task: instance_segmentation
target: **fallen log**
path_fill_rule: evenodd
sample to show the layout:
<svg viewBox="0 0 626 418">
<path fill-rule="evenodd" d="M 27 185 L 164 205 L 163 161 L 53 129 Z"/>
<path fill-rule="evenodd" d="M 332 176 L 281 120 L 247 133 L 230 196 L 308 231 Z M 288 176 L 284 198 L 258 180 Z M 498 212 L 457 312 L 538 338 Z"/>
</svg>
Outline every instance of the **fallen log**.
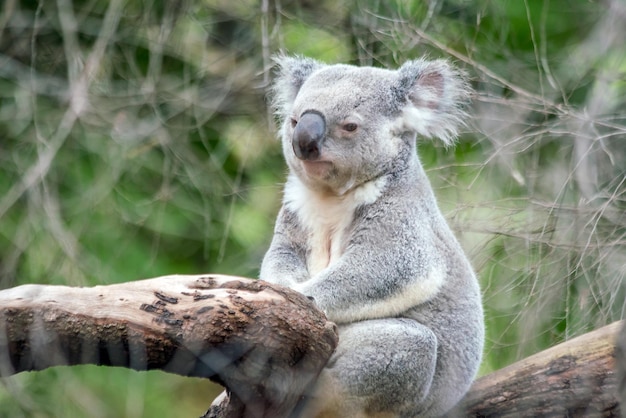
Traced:
<svg viewBox="0 0 626 418">
<path fill-rule="evenodd" d="M 27 285 L 0 291 L 0 376 L 4 377 L 24 371 L 39 370 L 58 365 L 92 364 L 125 367 L 137 370 L 158 369 L 175 374 L 208 378 L 226 387 L 227 393 L 215 417 L 273 417 L 288 416 L 308 387 L 324 366 L 337 344 L 336 328 L 307 298 L 292 290 L 260 281 L 220 275 L 180 276 L 176 275 L 112 285 L 83 288 L 61 286 Z"/>
<path fill-rule="evenodd" d="M 462 402 L 449 416 L 496 417 L 619 417 L 620 413 L 616 372 L 616 341 L 625 321 L 619 321 L 565 342 L 480 378 L 475 382 Z M 622 333 L 622 341 L 626 338 Z"/>
</svg>

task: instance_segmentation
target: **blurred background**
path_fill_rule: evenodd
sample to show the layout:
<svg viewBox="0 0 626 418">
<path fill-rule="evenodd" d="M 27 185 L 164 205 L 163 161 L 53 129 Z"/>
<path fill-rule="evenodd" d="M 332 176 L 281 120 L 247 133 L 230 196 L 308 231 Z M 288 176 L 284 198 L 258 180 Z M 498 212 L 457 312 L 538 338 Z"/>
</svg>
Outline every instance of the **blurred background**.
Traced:
<svg viewBox="0 0 626 418">
<path fill-rule="evenodd" d="M 273 54 L 283 51 L 328 61 L 395 68 L 406 60 L 423 55 L 448 58 L 469 73 L 476 91 L 467 128 L 453 149 L 434 141 L 419 141 L 419 151 L 444 213 L 465 248 L 481 280 L 487 325 L 487 339 L 482 374 L 625 316 L 626 221 L 626 3 L 622 0 L 530 0 L 505 2 L 490 0 L 237 0 L 74 0 L 3 0 L 0 12 L 0 289 L 31 283 L 83 286 L 122 282 L 175 273 L 221 273 L 255 277 L 270 239 L 286 173 L 267 96 Z M 155 372 L 140 373 L 122 369 L 80 366 L 0 378 L 0 417 L 194 417 L 203 414 L 220 388 L 204 381 Z"/>
</svg>

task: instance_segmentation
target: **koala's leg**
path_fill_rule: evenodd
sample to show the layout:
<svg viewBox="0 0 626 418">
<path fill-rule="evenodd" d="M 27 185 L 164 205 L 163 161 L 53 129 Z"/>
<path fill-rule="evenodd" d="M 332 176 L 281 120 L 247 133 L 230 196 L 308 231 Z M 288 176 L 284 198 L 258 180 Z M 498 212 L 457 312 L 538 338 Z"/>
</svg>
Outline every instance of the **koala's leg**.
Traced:
<svg viewBox="0 0 626 418">
<path fill-rule="evenodd" d="M 339 346 L 326 368 L 322 371 L 312 395 L 299 415 L 303 417 L 411 417 L 420 415 L 424 410 L 425 406 L 421 404 L 430 389 L 435 369 L 437 352 L 437 339 L 431 330 L 413 320 L 400 318 L 363 321 L 339 327 Z"/>
</svg>

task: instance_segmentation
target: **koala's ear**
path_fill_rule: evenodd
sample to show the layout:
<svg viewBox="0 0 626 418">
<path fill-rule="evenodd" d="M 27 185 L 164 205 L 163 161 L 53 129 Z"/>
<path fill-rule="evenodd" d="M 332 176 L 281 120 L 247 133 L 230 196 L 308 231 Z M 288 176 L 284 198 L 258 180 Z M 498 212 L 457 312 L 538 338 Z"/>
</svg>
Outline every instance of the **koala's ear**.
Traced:
<svg viewBox="0 0 626 418">
<path fill-rule="evenodd" d="M 398 71 L 398 77 L 393 93 L 402 111 L 399 122 L 399 129 L 409 130 L 426 137 L 438 137 L 448 145 L 452 143 L 458 132 L 458 128 L 463 125 L 467 115 L 463 110 L 471 95 L 471 89 L 466 80 L 465 74 L 452 66 L 445 60 L 428 61 L 421 59 L 405 63 Z"/>
<path fill-rule="evenodd" d="M 301 87 L 309 76 L 318 69 L 325 65 L 320 62 L 310 58 L 296 57 L 292 57 L 284 55 L 274 56 L 274 60 L 277 65 L 277 73 L 274 81 L 272 90 L 273 96 L 272 104 L 275 112 L 282 117 L 286 117 Z"/>
</svg>

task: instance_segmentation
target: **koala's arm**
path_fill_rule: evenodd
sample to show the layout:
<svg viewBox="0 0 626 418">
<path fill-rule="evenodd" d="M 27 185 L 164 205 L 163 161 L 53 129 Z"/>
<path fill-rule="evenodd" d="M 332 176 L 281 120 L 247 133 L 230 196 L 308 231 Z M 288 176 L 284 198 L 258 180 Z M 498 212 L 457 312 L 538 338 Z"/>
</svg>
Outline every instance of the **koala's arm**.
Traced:
<svg viewBox="0 0 626 418">
<path fill-rule="evenodd" d="M 296 220 L 295 215 L 283 207 L 279 213 L 276 222 L 274 234 L 269 250 L 266 253 L 261 266 L 260 279 L 289 287 L 293 287 L 297 284 L 310 278 L 306 264 L 306 242 L 304 241 L 306 234 L 299 225 Z"/>
<path fill-rule="evenodd" d="M 427 301 L 437 294 L 446 280 L 447 270 L 442 251 L 443 243 L 439 241 L 439 235 L 432 228 L 432 219 L 395 219 L 396 225 L 390 225 L 389 219 L 369 220 L 357 226 L 350 237 L 348 246 L 343 254 L 338 260 L 309 280 L 291 286 L 296 290 L 315 299 L 316 304 L 336 323 L 348 323 L 361 320 L 396 316 L 411 308 Z"/>
</svg>

